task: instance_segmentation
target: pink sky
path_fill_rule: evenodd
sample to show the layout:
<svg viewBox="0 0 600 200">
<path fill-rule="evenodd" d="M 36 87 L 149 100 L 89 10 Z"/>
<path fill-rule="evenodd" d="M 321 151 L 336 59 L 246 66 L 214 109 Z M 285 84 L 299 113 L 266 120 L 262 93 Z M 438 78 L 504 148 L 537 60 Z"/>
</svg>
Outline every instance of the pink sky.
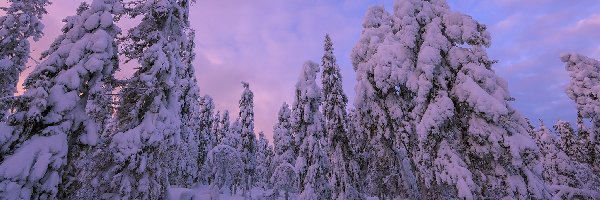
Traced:
<svg viewBox="0 0 600 200">
<path fill-rule="evenodd" d="M 233 118 L 237 117 L 239 99 L 242 92 L 241 81 L 249 82 L 255 95 L 255 132 L 264 131 L 270 139 L 273 125 L 276 121 L 277 111 L 283 102 L 292 103 L 295 84 L 303 62 L 308 59 L 320 63 L 323 37 L 326 32 L 331 35 L 336 49 L 335 53 L 342 70 L 345 91 L 349 96 L 349 107 L 353 101 L 355 76 L 349 61 L 349 54 L 361 32 L 362 17 L 369 5 L 384 4 L 389 11 L 392 7 L 393 0 L 333 0 L 329 1 L 309 0 L 252 0 L 197 0 L 191 15 L 192 27 L 197 30 L 196 47 L 197 56 L 195 66 L 201 93 L 212 95 L 219 110 L 229 110 Z M 562 0 L 448 0 L 450 6 L 455 10 L 472 16 L 489 27 L 493 40 L 489 53 L 492 58 L 501 61 L 493 67 L 499 75 L 508 80 L 511 93 L 518 100 L 513 104 L 526 116 L 533 119 L 541 118 L 552 123 L 557 119 L 574 120 L 574 105 L 563 92 L 568 76 L 558 58 L 561 53 L 568 52 L 580 53 L 596 58 L 600 58 L 600 4 L 595 0 L 566 1 Z M 60 33 L 61 21 L 65 16 L 74 14 L 80 0 L 54 0 L 52 5 L 47 8 L 49 13 L 44 19 L 46 36 L 32 47 L 34 57 L 38 57 Z M 118 76 L 126 79 L 133 71 L 132 66 L 124 66 Z M 132 23 L 120 23 L 125 31 Z M 30 67 L 21 77 L 25 76 L 31 71 Z"/>
</svg>

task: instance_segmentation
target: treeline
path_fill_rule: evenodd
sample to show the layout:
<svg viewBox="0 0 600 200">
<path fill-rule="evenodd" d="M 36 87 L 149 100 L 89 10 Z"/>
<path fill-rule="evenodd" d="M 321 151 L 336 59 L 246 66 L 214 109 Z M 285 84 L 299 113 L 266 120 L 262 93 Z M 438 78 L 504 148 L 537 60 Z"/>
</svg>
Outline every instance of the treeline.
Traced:
<svg viewBox="0 0 600 200">
<path fill-rule="evenodd" d="M 138 0 L 125 3 L 119 0 L 92 0 L 91 4 L 82 3 L 74 16 L 66 17 L 62 33 L 42 55 L 42 60 L 24 82 L 24 94 L 14 97 L 17 80 L 29 58 L 29 39 L 39 39 L 44 31 L 41 22 L 48 0 L 11 0 L 0 21 L 0 197 L 4 199 L 165 199 L 170 186 L 193 187 L 198 184 L 210 185 L 216 196 L 220 193 L 241 193 L 247 198 L 255 187 L 273 192 L 267 198 L 330 199 L 365 199 L 371 196 L 381 199 L 540 199 L 561 198 L 600 199 L 600 126 L 598 89 L 600 62 L 580 55 L 569 54 L 562 57 L 571 78 L 566 94 L 576 102 L 579 116 L 575 127 L 561 120 L 549 130 L 543 122 L 536 128 L 511 106 L 507 83 L 495 74 L 492 68 L 495 61 L 488 58 L 486 50 L 492 42 L 486 26 L 463 14 L 451 11 L 445 1 L 397 0 L 392 14 L 380 6 L 371 7 L 365 16 L 362 34 L 351 55 L 357 82 L 355 104 L 349 108 L 331 38 L 326 35 L 321 63 L 305 62 L 296 84 L 293 104 L 283 103 L 278 114 L 272 146 L 261 131 L 257 136 L 254 130 L 254 96 L 248 83 L 242 82 L 244 89 L 239 102 L 238 118 L 231 120 L 228 111 L 217 111 L 211 96 L 201 96 L 194 73 L 194 32 L 189 25 L 190 0 Z M 125 80 L 116 79 L 113 74 L 121 68 L 119 57 L 139 63 L 132 77 Z M 120 19 L 138 17 L 142 20 L 136 26 L 124 32 L 117 26 Z"/>
</svg>

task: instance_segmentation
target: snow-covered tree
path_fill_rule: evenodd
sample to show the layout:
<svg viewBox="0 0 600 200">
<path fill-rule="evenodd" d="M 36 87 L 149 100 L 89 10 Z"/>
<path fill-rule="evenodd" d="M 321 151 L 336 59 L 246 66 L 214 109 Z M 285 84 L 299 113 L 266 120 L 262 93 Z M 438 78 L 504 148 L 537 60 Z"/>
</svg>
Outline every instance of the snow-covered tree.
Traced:
<svg viewBox="0 0 600 200">
<path fill-rule="evenodd" d="M 211 132 L 213 136 L 213 146 L 220 144 L 220 135 L 221 117 L 220 111 L 216 110 L 212 119 L 212 125 Z"/>
<path fill-rule="evenodd" d="M 124 9 L 118 0 L 94 0 L 89 8 L 75 16 L 66 18 L 62 34 L 53 43 L 49 50 L 43 53 L 43 60 L 26 79 L 23 100 L 16 108 L 16 112 L 9 117 L 7 123 L 0 123 L 0 196 L 9 199 L 46 199 L 69 198 L 75 194 L 82 183 L 76 178 L 82 173 L 89 173 L 81 170 L 80 161 L 86 159 L 82 152 L 96 145 L 110 115 L 109 109 L 111 102 L 109 94 L 113 87 L 114 73 L 119 68 L 115 38 L 121 31 L 114 23 L 113 15 L 118 14 Z M 23 14 L 22 18 L 36 17 Z M 30 19 L 32 23 L 37 23 L 36 19 Z"/>
<path fill-rule="evenodd" d="M 526 120 L 512 108 L 506 82 L 497 76 L 491 68 L 494 62 L 487 57 L 486 49 L 490 44 L 490 36 L 485 26 L 475 21 L 472 17 L 451 11 L 445 0 L 428 1 L 422 0 L 396 0 L 394 8 L 394 15 L 390 15 L 381 7 L 370 8 L 363 24 L 364 29 L 361 38 L 352 53 L 352 61 L 357 75 L 356 98 L 355 102 L 360 124 L 359 131 L 368 132 L 370 149 L 373 155 L 366 178 L 370 192 L 382 197 L 447 199 L 452 198 L 475 199 L 488 198 L 535 198 L 539 199 L 550 198 L 540 174 L 537 146 L 528 134 Z"/>
<path fill-rule="evenodd" d="M 256 156 L 256 137 L 254 133 L 254 110 L 253 93 L 250 89 L 248 83 L 242 82 L 244 89 L 239 104 L 240 111 L 238 116 L 240 120 L 241 132 L 240 136 L 241 138 L 238 151 L 239 149 L 244 165 L 244 175 L 242 184 L 244 188 L 244 195 L 250 195 L 249 193 L 255 182 Z"/>
<path fill-rule="evenodd" d="M 358 199 L 364 199 L 360 191 L 358 176 L 360 170 L 355 158 L 353 150 L 350 146 L 350 140 L 348 135 L 346 106 L 348 101 L 342 86 L 342 77 L 333 52 L 333 44 L 329 35 L 325 35 L 324 52 L 321 65 L 323 68 L 322 78 L 323 96 L 323 103 L 322 107 L 324 118 L 326 140 L 329 146 L 329 156 L 332 165 L 330 181 L 333 191 L 333 199 L 347 199 L 351 200 Z"/>
<path fill-rule="evenodd" d="M 560 138 L 560 147 L 569 157 L 574 158 L 577 153 L 576 150 L 578 140 L 574 130 L 569 122 L 561 120 L 558 120 L 554 126 L 553 127 L 556 133 Z"/>
<path fill-rule="evenodd" d="M 291 164 L 285 162 L 280 164 L 280 165 L 276 167 L 270 180 L 273 185 L 273 194 L 275 195 L 275 199 L 279 197 L 281 192 L 285 193 L 284 194 L 284 199 L 287 200 L 291 197 L 289 194 L 293 192 L 297 192 L 297 177 L 294 168 Z"/>
<path fill-rule="evenodd" d="M 230 146 L 226 145 L 218 145 L 211 150 L 210 150 L 207 156 L 206 162 L 204 163 L 202 172 L 205 179 L 209 180 L 210 185 L 214 188 L 220 191 L 225 187 L 229 192 L 229 194 L 235 193 L 236 187 L 241 181 L 243 170 L 243 164 L 240 153 L 234 148 Z"/>
<path fill-rule="evenodd" d="M 216 133 L 212 132 L 213 130 L 213 124 L 214 114 L 213 116 L 215 106 L 212 97 L 206 95 L 200 99 L 200 121 L 195 123 L 199 123 L 200 128 L 200 132 L 197 133 L 200 141 L 199 140 L 198 154 L 198 158 L 197 162 L 201 165 L 204 163 L 208 152 L 215 146 L 216 138 Z"/>
<path fill-rule="evenodd" d="M 296 156 L 295 153 L 295 145 L 293 136 L 291 130 L 291 123 L 290 118 L 291 112 L 287 103 L 284 102 L 281 107 L 278 113 L 278 122 L 274 125 L 273 130 L 274 135 L 273 136 L 274 151 L 273 166 L 276 167 L 283 163 L 295 163 Z"/>
<path fill-rule="evenodd" d="M 264 189 L 269 188 L 271 184 L 270 179 L 272 174 L 272 170 L 271 168 L 273 156 L 273 151 L 272 147 L 269 143 L 264 134 L 261 130 L 257 143 L 256 150 L 256 159 L 257 163 L 256 170 L 256 186 L 260 187 Z"/>
<path fill-rule="evenodd" d="M 238 119 L 232 123 L 230 127 L 228 133 L 227 131 L 226 136 L 223 141 L 222 144 L 228 145 L 237 149 L 242 149 L 240 148 L 241 140 L 241 131 L 242 129 L 240 119 Z"/>
<path fill-rule="evenodd" d="M 181 89 L 182 93 L 180 97 L 181 106 L 181 140 L 178 145 L 170 147 L 171 159 L 168 166 L 171 169 L 173 169 L 169 175 L 169 181 L 171 185 L 176 185 L 189 187 L 198 180 L 198 171 L 202 164 L 197 162 L 199 152 L 198 148 L 200 144 L 200 138 L 198 134 L 202 132 L 203 128 L 200 123 L 203 117 L 200 92 L 196 78 L 193 63 L 195 56 L 194 50 L 195 44 L 194 42 L 195 34 L 194 30 L 188 30 L 186 37 L 183 41 L 182 48 L 180 53 L 183 60 L 184 67 L 178 69 L 178 84 Z"/>
<path fill-rule="evenodd" d="M 0 17 L 0 121 L 4 121 L 10 104 L 7 98 L 12 97 L 17 90 L 17 85 L 20 73 L 24 70 L 27 62 L 30 57 L 30 47 L 29 38 L 38 41 L 43 34 L 43 30 L 44 26 L 41 20 L 44 14 L 48 14 L 44 7 L 51 3 L 47 0 L 8 0 L 9 4 L 8 7 L 0 7 L 6 14 Z"/>
<path fill-rule="evenodd" d="M 593 163 L 596 170 L 600 172 L 600 99 L 598 98 L 600 95 L 600 89 L 598 86 L 600 82 L 600 61 L 582 55 L 574 54 L 566 54 L 561 57 L 561 59 L 565 64 L 571 80 L 566 90 L 567 95 L 576 103 L 578 112 L 583 118 L 591 119 L 592 123 L 592 127 L 589 131 L 587 136 L 589 139 L 588 153 L 590 157 L 588 162 Z"/>
<path fill-rule="evenodd" d="M 184 103 L 186 89 L 185 85 L 193 84 L 187 80 L 194 75 L 184 76 L 184 71 L 189 70 L 189 56 L 183 57 L 188 50 L 189 41 L 186 30 L 189 25 L 188 19 L 190 2 L 186 0 L 142 0 L 132 2 L 132 7 L 128 9 L 128 14 L 133 18 L 140 17 L 141 21 L 138 25 L 130 29 L 125 41 L 124 54 L 127 58 L 137 60 L 140 66 L 121 91 L 117 118 L 119 130 L 112 138 L 110 146 L 114 156 L 114 166 L 110 168 L 115 176 L 110 182 L 114 198 L 137 199 L 151 199 L 164 198 L 169 184 L 168 175 L 173 170 L 170 166 L 173 146 L 179 146 L 182 142 L 182 111 Z"/>
<path fill-rule="evenodd" d="M 323 117 L 319 109 L 321 102 L 321 89 L 317 86 L 316 77 L 319 70 L 319 65 L 311 61 L 304 62 L 303 68 L 296 85 L 295 96 L 291 115 L 292 131 L 295 135 L 295 140 L 298 145 L 298 156 L 295 167 L 299 177 L 299 186 L 301 194 L 297 198 L 302 200 L 315 199 L 332 199 L 332 191 L 327 177 L 330 172 L 330 165 L 329 160 L 324 150 L 326 145 Z"/>
<path fill-rule="evenodd" d="M 223 113 L 221 118 L 219 122 L 219 128 L 217 134 L 217 140 L 218 144 L 224 144 L 224 141 L 228 134 L 230 130 L 230 122 L 229 111 L 225 110 Z"/>
<path fill-rule="evenodd" d="M 594 173 L 588 164 L 581 163 L 568 156 L 558 145 L 556 137 L 545 127 L 543 122 L 541 122 L 541 126 L 537 129 L 533 131 L 533 137 L 540 149 L 540 160 L 544 168 L 542 176 L 555 198 L 570 199 L 581 199 L 590 198 L 592 199 L 600 195 L 597 191 L 600 191 L 600 177 Z"/>
</svg>

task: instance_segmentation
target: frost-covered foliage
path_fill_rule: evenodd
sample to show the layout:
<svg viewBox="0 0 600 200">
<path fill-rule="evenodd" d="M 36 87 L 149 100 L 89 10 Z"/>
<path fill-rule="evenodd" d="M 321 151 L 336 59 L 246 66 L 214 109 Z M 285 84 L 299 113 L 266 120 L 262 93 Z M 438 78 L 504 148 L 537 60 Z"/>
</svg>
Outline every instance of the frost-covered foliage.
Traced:
<svg viewBox="0 0 600 200">
<path fill-rule="evenodd" d="M 360 170 L 352 149 L 349 137 L 346 123 L 348 122 L 347 118 L 346 107 L 348 101 L 342 87 L 342 77 L 333 52 L 333 44 L 329 35 L 325 35 L 324 52 L 321 65 L 323 68 L 322 78 L 323 96 L 323 103 L 322 107 L 324 118 L 326 140 L 329 146 L 329 157 L 331 160 L 332 169 L 329 181 L 333 190 L 333 199 L 346 199 L 351 200 L 364 198 L 359 189 L 358 175 Z"/>
<path fill-rule="evenodd" d="M 556 137 L 546 128 L 542 122 L 540 127 L 533 131 L 533 137 L 540 149 L 540 160 L 543 166 L 543 178 L 551 191 L 553 192 L 554 198 L 569 199 L 584 199 L 588 198 L 593 199 L 599 197 L 600 193 L 596 192 L 600 190 L 600 177 L 594 173 L 589 164 L 581 163 L 568 156 L 558 145 Z"/>
<path fill-rule="evenodd" d="M 38 41 L 44 33 L 42 31 L 44 27 L 41 20 L 44 14 L 48 14 L 44 7 L 51 3 L 47 0 L 8 0 L 8 7 L 0 7 L 6 14 L 0 17 L 0 121 L 4 121 L 10 104 L 7 98 L 12 97 L 17 90 L 16 88 L 20 74 L 25 68 L 26 63 L 30 57 L 30 47 L 29 38 Z"/>
<path fill-rule="evenodd" d="M 254 185 L 255 181 L 256 157 L 256 137 L 254 133 L 254 104 L 253 100 L 254 96 L 252 91 L 250 89 L 248 83 L 242 82 L 244 89 L 239 104 L 240 111 L 238 116 L 240 120 L 240 128 L 241 126 L 239 149 L 244 165 L 244 175 L 242 181 L 243 181 L 242 185 L 244 190 L 244 195 L 249 195 L 246 193 L 251 191 L 250 190 Z"/>
<path fill-rule="evenodd" d="M 274 151 L 273 166 L 276 167 L 283 163 L 294 163 L 297 156 L 295 153 L 295 145 L 293 136 L 291 130 L 292 125 L 290 119 L 291 112 L 287 103 L 284 102 L 281 107 L 278 113 L 278 122 L 274 125 L 273 130 L 274 135 L 273 137 Z"/>
<path fill-rule="evenodd" d="M 203 166 L 202 175 L 212 186 L 219 190 L 223 189 L 225 187 L 229 192 L 231 194 L 235 193 L 236 188 L 239 184 L 241 182 L 243 170 L 243 164 L 240 153 L 234 148 L 230 146 L 226 145 L 218 145 L 208 152 L 207 156 L 206 161 Z"/>
<path fill-rule="evenodd" d="M 140 66 L 121 91 L 119 105 L 119 111 L 116 116 L 119 126 L 118 132 L 113 136 L 110 146 L 114 156 L 114 166 L 110 168 L 114 173 L 114 177 L 110 183 L 115 198 L 138 199 L 152 199 L 163 198 L 169 183 L 168 176 L 171 171 L 170 165 L 172 150 L 182 143 L 181 128 L 184 123 L 182 119 L 184 103 L 187 87 L 193 84 L 193 80 L 184 80 L 194 76 L 185 73 L 191 69 L 189 56 L 183 57 L 189 50 L 188 36 L 186 32 L 189 25 L 188 19 L 190 2 L 186 0 L 144 0 L 133 2 L 127 13 L 133 18 L 141 16 L 141 23 L 129 30 L 123 54 L 130 59 L 136 59 Z"/>
<path fill-rule="evenodd" d="M 294 168 L 291 164 L 285 162 L 280 164 L 275 168 L 272 176 L 270 180 L 273 185 L 273 193 L 277 199 L 277 197 L 281 196 L 280 192 L 284 192 L 284 200 L 288 200 L 290 196 L 289 194 L 293 192 L 297 192 L 297 177 Z"/>
<path fill-rule="evenodd" d="M 228 145 L 237 149 L 241 149 L 240 145 L 241 139 L 241 132 L 242 128 L 241 126 L 240 119 L 237 119 L 236 121 L 232 123 L 230 127 L 228 133 L 227 131 L 226 136 L 223 141 L 222 144 Z"/>
<path fill-rule="evenodd" d="M 577 137 L 573 128 L 569 122 L 561 120 L 558 120 L 554 126 L 553 127 L 555 131 L 555 132 L 560 138 L 560 147 L 569 157 L 573 157 L 577 154 L 576 150 L 577 144 Z"/>
<path fill-rule="evenodd" d="M 55 40 L 50 49 L 43 53 L 43 60 L 26 79 L 24 99 L 8 119 L 8 124 L 0 123 L 0 196 L 10 199 L 43 199 L 68 198 L 74 195 L 81 186 L 81 180 L 75 180 L 80 173 L 78 163 L 85 158 L 81 152 L 97 144 L 110 113 L 110 98 L 107 94 L 112 90 L 113 76 L 118 67 L 117 52 L 115 37 L 121 31 L 113 22 L 113 15 L 122 12 L 122 5 L 117 0 L 94 0 L 89 8 L 75 16 L 67 18 L 62 34 Z M 21 15 L 23 19 L 30 17 L 31 23 L 38 23 L 37 19 L 31 18 L 38 16 Z M 32 5 L 41 12 L 40 5 Z M 41 26 L 39 23 L 32 26 Z"/>
<path fill-rule="evenodd" d="M 592 123 L 592 128 L 579 136 L 584 136 L 582 143 L 584 143 L 588 157 L 584 159 L 593 164 L 597 172 L 600 172 L 600 101 L 598 97 L 600 94 L 600 87 L 598 86 L 600 82 L 600 61 L 582 55 L 574 54 L 566 54 L 561 57 L 562 61 L 566 63 L 566 68 L 569 73 L 571 80 L 566 90 L 567 95 L 573 100 L 575 101 L 580 117 L 591 119 Z"/>
<path fill-rule="evenodd" d="M 194 30 L 188 30 L 187 37 L 183 40 L 180 53 L 183 60 L 184 67 L 178 69 L 178 84 L 181 89 L 182 93 L 180 97 L 181 106 L 181 140 L 178 145 L 170 147 L 171 157 L 172 161 L 169 162 L 169 168 L 173 169 L 169 176 L 169 181 L 171 185 L 176 185 L 189 187 L 194 183 L 198 181 L 198 173 L 199 169 L 202 164 L 197 162 L 199 152 L 198 148 L 200 144 L 200 136 L 197 134 L 202 132 L 203 128 L 201 122 L 203 119 L 202 107 L 200 93 L 195 75 L 193 63 L 195 56 L 194 50 L 195 44 L 194 42 L 195 34 Z"/>
<path fill-rule="evenodd" d="M 298 156 L 295 167 L 299 177 L 299 186 L 301 194 L 297 198 L 302 200 L 317 199 L 332 199 L 332 191 L 326 176 L 330 173 L 330 165 L 329 160 L 325 151 L 326 145 L 323 117 L 319 109 L 321 102 L 321 90 L 317 85 L 315 80 L 319 69 L 319 65 L 311 61 L 306 61 L 304 65 L 296 86 L 295 97 L 291 116 L 292 130 L 296 138 L 295 140 L 298 145 Z"/>
<path fill-rule="evenodd" d="M 255 177 L 257 187 L 261 187 L 263 189 L 270 188 L 271 186 L 270 178 L 271 178 L 273 171 L 272 167 L 273 155 L 273 147 L 269 143 L 264 134 L 261 130 L 257 143 L 256 150 L 256 162 L 257 160 L 256 173 Z"/>
<path fill-rule="evenodd" d="M 197 162 L 201 165 L 204 163 L 208 152 L 216 145 L 216 135 L 213 131 L 213 124 L 214 114 L 213 116 L 215 106 L 213 100 L 210 96 L 206 95 L 200 99 L 200 117 L 199 121 L 194 122 L 198 123 L 201 131 L 197 132 L 199 139 L 198 153 L 198 157 Z"/>
<path fill-rule="evenodd" d="M 364 29 L 360 40 L 352 52 L 352 61 L 357 74 L 356 99 L 355 104 L 359 118 L 359 131 L 369 134 L 371 156 L 366 179 L 369 192 L 380 197 L 426 198 L 461 198 L 470 199 L 493 198 L 550 198 L 545 185 L 539 177 L 541 172 L 537 158 L 538 151 L 535 143 L 528 134 L 526 121 L 508 103 L 512 99 L 509 95 L 506 82 L 496 76 L 491 67 L 494 62 L 487 57 L 486 49 L 490 44 L 490 37 L 485 26 L 465 15 L 451 11 L 444 0 L 429 1 L 417 0 L 397 0 L 394 7 L 394 14 L 390 15 L 381 7 L 370 8 L 363 24 Z"/>
<path fill-rule="evenodd" d="M 230 127 L 230 122 L 229 111 L 225 110 L 222 115 L 219 121 L 218 132 L 216 133 L 217 139 L 217 144 L 224 144 L 225 139 L 229 133 Z"/>
<path fill-rule="evenodd" d="M 585 118 L 591 118 L 596 123 L 600 123 L 600 101 L 597 96 L 600 96 L 600 87 L 598 86 L 600 82 L 600 61 L 581 55 L 575 54 L 566 54 L 561 57 L 561 59 L 566 65 L 566 69 L 569 73 L 571 80 L 566 90 L 567 95 L 577 104 L 577 108 L 580 114 Z"/>
</svg>

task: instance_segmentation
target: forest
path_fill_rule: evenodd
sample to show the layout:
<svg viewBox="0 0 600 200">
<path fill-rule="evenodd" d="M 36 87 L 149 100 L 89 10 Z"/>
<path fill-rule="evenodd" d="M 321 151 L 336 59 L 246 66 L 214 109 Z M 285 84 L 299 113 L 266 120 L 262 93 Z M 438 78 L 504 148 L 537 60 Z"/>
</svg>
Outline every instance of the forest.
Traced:
<svg viewBox="0 0 600 200">
<path fill-rule="evenodd" d="M 23 84 L 24 92 L 17 95 L 18 81 L 31 58 L 31 42 L 39 40 L 44 34 L 42 19 L 47 13 L 48 0 L 8 0 L 8 6 L 0 8 L 5 14 L 0 17 L 0 199 L 297 199 L 301 200 L 432 199 L 600 199 L 600 61 L 578 54 L 559 55 L 571 79 L 565 91 L 577 109 L 576 124 L 561 120 L 536 126 L 512 106 L 507 82 L 493 71 L 496 61 L 487 57 L 492 38 L 486 27 L 468 15 L 452 11 L 445 0 L 395 0 L 392 13 L 381 6 L 372 5 L 364 16 L 361 35 L 351 52 L 351 63 L 356 76 L 354 104 L 349 105 L 330 35 L 324 35 L 322 58 L 319 63 L 308 60 L 304 62 L 295 86 L 293 103 L 282 102 L 273 129 L 273 138 L 270 142 L 263 132 L 254 132 L 254 95 L 250 83 L 240 80 L 242 89 L 236 118 L 231 118 L 229 110 L 216 110 L 216 103 L 210 95 L 201 95 L 193 62 L 195 58 L 195 32 L 190 26 L 190 9 L 195 0 L 91 0 L 80 5 L 73 15 L 63 20 L 62 32 L 42 54 Z M 115 76 L 118 71 L 132 66 L 135 74 L 121 80 Z M 131 29 L 122 30 L 119 23 L 125 19 L 141 19 Z"/>
</svg>

